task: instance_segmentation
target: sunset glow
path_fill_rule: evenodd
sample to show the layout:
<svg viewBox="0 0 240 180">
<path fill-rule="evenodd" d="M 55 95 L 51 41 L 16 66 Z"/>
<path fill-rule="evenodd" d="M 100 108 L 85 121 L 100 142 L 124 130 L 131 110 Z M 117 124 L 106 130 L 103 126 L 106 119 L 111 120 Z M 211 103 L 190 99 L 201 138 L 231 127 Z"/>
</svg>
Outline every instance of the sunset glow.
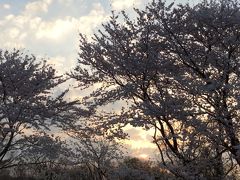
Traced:
<svg viewBox="0 0 240 180">
<path fill-rule="evenodd" d="M 78 34 L 82 33 L 89 37 L 100 28 L 102 23 L 106 22 L 110 15 L 112 9 L 119 11 L 125 9 L 132 13 L 130 10 L 134 7 L 140 8 L 150 1 L 148 0 L 96 0 L 89 1 L 85 0 L 37 0 L 33 1 L 27 0 L 13 0 L 11 1 L 5 0 L 0 1 L 0 31 L 2 35 L 0 38 L 1 48 L 10 49 L 17 48 L 24 49 L 25 52 L 29 52 L 34 54 L 38 57 L 43 57 L 49 59 L 49 63 L 54 65 L 60 75 L 61 74 L 72 69 L 75 65 L 77 60 L 78 46 L 79 41 Z M 139 128 L 138 129 L 128 126 L 125 131 L 130 134 L 130 139 L 123 141 L 131 151 L 133 155 L 135 154 L 140 157 L 145 159 L 152 155 L 155 149 L 155 145 L 151 141 L 152 131 L 147 132 Z M 73 98 L 78 98 L 83 95 L 74 89 L 69 96 Z M 185 1 L 176 1 L 180 3 Z"/>
</svg>

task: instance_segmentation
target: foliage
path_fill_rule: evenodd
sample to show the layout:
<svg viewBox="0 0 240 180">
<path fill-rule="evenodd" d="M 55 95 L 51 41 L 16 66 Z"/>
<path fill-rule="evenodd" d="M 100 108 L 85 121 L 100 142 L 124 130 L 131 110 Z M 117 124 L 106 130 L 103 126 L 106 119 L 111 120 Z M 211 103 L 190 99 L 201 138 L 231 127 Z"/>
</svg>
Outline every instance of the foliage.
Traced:
<svg viewBox="0 0 240 180">
<path fill-rule="evenodd" d="M 154 179 L 173 179 L 174 177 L 167 172 L 161 171 L 161 170 L 157 164 L 149 160 L 142 160 L 135 157 L 125 157 L 123 161 L 119 163 L 114 175 L 116 177 L 112 179 L 126 179 L 130 180 L 130 179 L 134 180 L 143 179 L 149 180 Z"/>
<path fill-rule="evenodd" d="M 240 48 L 240 13 L 238 1 L 205 0 L 192 7 L 188 4 L 175 6 L 173 2 L 169 5 L 160 0 L 151 2 L 144 10 L 135 9 L 137 17 L 132 20 L 122 11 L 123 23 L 119 20 L 119 16 L 114 13 L 108 23 L 103 25 L 103 30 L 94 35 L 90 42 L 84 35 L 80 35 L 80 48 L 78 64 L 70 76 L 78 81 L 81 89 L 88 88 L 98 84 L 99 88 L 93 91 L 85 100 L 86 104 L 91 110 L 120 100 L 128 100 L 128 107 L 124 109 L 120 115 L 101 114 L 104 126 L 108 128 L 118 124 L 138 126 L 156 129 L 152 139 L 159 149 L 162 165 L 179 177 L 191 179 L 201 178 L 209 167 L 213 168 L 209 176 L 224 178 L 236 164 L 240 165 L 239 117 L 240 77 L 240 66 L 239 62 Z"/>
<path fill-rule="evenodd" d="M 51 159 L 54 153 L 57 155 L 57 152 L 52 153 L 53 147 L 58 148 L 60 153 L 61 143 L 58 138 L 48 135 L 47 130 L 50 131 L 53 126 L 65 129 L 75 123 L 75 116 L 78 111 L 75 101 L 68 102 L 63 98 L 68 91 L 64 91 L 59 94 L 54 94 L 54 89 L 65 81 L 62 76 L 56 76 L 53 68 L 44 61 L 38 61 L 34 55 L 23 55 L 23 53 L 18 50 L 8 51 L 0 51 L 0 52 L 0 169 L 9 167 L 24 163 L 29 163 L 29 154 L 33 153 L 33 157 L 39 160 L 37 161 L 43 160 L 47 157 Z"/>
<path fill-rule="evenodd" d="M 117 164 L 119 160 L 123 158 L 123 153 L 121 144 L 112 139 L 109 139 L 105 137 L 93 135 L 87 135 L 83 136 L 82 133 L 79 137 L 79 134 L 74 134 L 73 138 L 74 137 L 76 141 L 74 144 L 76 153 L 75 154 L 75 161 L 77 161 L 79 165 L 80 164 L 86 167 L 86 171 L 90 179 L 103 179 L 107 178 L 113 173 L 113 169 Z"/>
</svg>

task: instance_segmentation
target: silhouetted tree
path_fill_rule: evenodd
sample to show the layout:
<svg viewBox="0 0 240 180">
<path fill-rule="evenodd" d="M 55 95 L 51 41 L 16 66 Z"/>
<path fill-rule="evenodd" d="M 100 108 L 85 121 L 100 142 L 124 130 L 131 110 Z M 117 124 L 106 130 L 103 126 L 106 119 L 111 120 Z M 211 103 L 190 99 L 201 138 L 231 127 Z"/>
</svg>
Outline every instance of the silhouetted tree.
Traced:
<svg viewBox="0 0 240 180">
<path fill-rule="evenodd" d="M 128 104 L 121 114 L 112 115 L 106 114 L 101 114 L 104 126 L 108 128 L 117 124 L 138 126 L 156 129 L 152 139 L 157 146 L 161 155 L 163 165 L 176 175 L 180 177 L 192 179 L 203 176 L 206 168 L 216 167 L 212 172 L 215 177 L 223 178 L 228 172 L 229 163 L 226 167 L 225 165 L 229 160 L 234 163 L 240 164 L 239 120 L 240 74 L 239 58 L 240 52 L 240 6 L 238 1 L 230 0 L 205 0 L 193 6 L 188 4 L 175 6 L 173 2 L 169 5 L 160 0 L 151 2 L 144 10 L 135 9 L 137 18 L 131 20 L 123 10 L 123 22 L 120 21 L 118 16 L 114 12 L 108 23 L 103 25 L 103 29 L 94 35 L 90 41 L 84 35 L 80 35 L 80 48 L 78 64 L 70 76 L 79 82 L 79 87 L 83 89 L 93 86 L 98 87 L 89 96 L 84 99 L 88 108 L 93 109 L 124 99 Z"/>
<path fill-rule="evenodd" d="M 78 112 L 75 101 L 69 102 L 63 99 L 67 91 L 54 94 L 54 89 L 65 81 L 63 77 L 55 75 L 55 69 L 54 69 L 44 61 L 37 60 L 34 55 L 24 55 L 19 50 L 7 51 L 0 50 L 0 55 L 0 169 L 14 166 L 19 164 L 30 163 L 30 153 L 32 157 L 39 158 L 37 162 L 38 163 L 46 157 L 56 156 L 57 152 L 60 152 L 61 142 L 59 139 L 49 135 L 47 132 L 52 126 L 59 127 L 64 129 L 73 124 L 77 120 L 74 114 Z M 59 151 L 53 152 L 54 149 Z"/>
</svg>

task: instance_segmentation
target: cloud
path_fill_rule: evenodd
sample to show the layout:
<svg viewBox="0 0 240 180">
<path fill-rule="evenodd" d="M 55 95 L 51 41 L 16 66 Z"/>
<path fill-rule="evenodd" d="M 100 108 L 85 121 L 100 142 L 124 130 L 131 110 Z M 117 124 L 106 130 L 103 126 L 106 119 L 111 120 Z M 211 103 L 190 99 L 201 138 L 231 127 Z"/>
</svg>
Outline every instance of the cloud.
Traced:
<svg viewBox="0 0 240 180">
<path fill-rule="evenodd" d="M 114 10 L 122 10 L 138 6 L 141 4 L 141 0 L 113 0 L 111 1 L 112 7 Z"/>
<path fill-rule="evenodd" d="M 55 58 L 59 56 L 67 58 L 67 59 L 72 62 L 65 65 L 69 66 L 71 64 L 76 63 L 78 47 L 79 42 L 78 37 L 79 31 L 89 37 L 93 34 L 94 30 L 102 24 L 108 17 L 108 13 L 104 9 L 100 3 L 93 3 L 89 12 L 84 15 L 78 17 L 74 17 L 69 14 L 69 16 L 59 17 L 54 17 L 54 16 L 49 19 L 45 17 L 41 17 L 40 14 L 27 14 L 25 8 L 18 14 L 9 14 L 4 17 L 0 18 L 0 32 L 5 35 L 0 37 L 0 42 L 3 48 L 20 48 L 20 49 L 24 48 L 35 54 L 39 54 L 46 55 L 51 58 L 54 58 L 57 65 L 57 58 Z M 36 4 L 43 3 L 48 4 L 52 2 L 48 0 L 42 0 L 40 1 L 34 1 Z M 59 63 L 58 65 L 59 69 L 60 67 Z M 68 58 L 71 57 L 72 59 Z M 28 5 L 29 8 L 29 2 Z M 50 8 L 49 11 L 50 14 Z"/>
<path fill-rule="evenodd" d="M 3 8 L 6 9 L 10 9 L 12 7 L 8 4 L 3 4 Z"/>
<path fill-rule="evenodd" d="M 20 32 L 18 28 L 11 28 L 9 31 L 9 36 L 13 39 L 14 39 L 18 37 Z"/>
<path fill-rule="evenodd" d="M 39 39 L 45 38 L 55 40 L 59 40 L 64 37 L 67 33 L 71 32 L 72 29 L 76 28 L 76 21 L 78 21 L 74 18 L 68 17 L 63 18 L 65 19 L 58 19 L 54 21 L 50 22 L 39 22 L 37 18 L 36 21 L 37 19 L 36 25 L 38 25 L 36 33 L 36 38 Z"/>
<path fill-rule="evenodd" d="M 66 58 L 66 57 L 61 56 L 57 56 L 55 57 L 51 57 L 48 61 L 48 63 L 52 65 L 53 63 L 54 67 L 54 68 L 59 69 L 64 71 L 65 67 L 66 67 L 66 63 L 68 63 L 67 59 Z M 62 72 L 61 73 L 62 75 Z"/>
<path fill-rule="evenodd" d="M 58 71 L 56 72 L 59 76 L 60 75 L 64 74 L 72 69 L 75 65 L 75 61 L 76 57 L 70 54 L 69 55 L 61 56 L 63 55 L 58 55 L 54 57 L 51 57 L 48 59 L 48 63 L 52 65 L 53 65 L 53 67 Z"/>
<path fill-rule="evenodd" d="M 135 138 L 135 140 L 131 138 L 130 140 L 125 140 L 124 144 L 126 144 L 130 146 L 132 148 L 130 149 L 137 150 L 145 148 L 150 149 L 154 149 L 157 147 L 151 142 L 147 141 L 143 139 L 140 139 L 136 140 Z"/>
<path fill-rule="evenodd" d="M 36 24 L 37 27 L 36 32 L 36 38 L 39 39 L 51 39 L 57 41 L 59 41 L 65 37 L 66 37 L 66 35 L 71 33 L 73 36 L 78 31 L 88 36 L 90 36 L 93 34 L 93 30 L 106 20 L 107 16 L 107 14 L 104 10 L 100 3 L 95 3 L 97 4 L 93 4 L 93 8 L 92 9 L 88 14 L 79 18 L 72 17 L 68 16 L 60 19 L 57 19 L 53 21 L 42 21 L 41 23 L 40 19 L 35 19 L 36 22 L 33 21 L 32 25 Z"/>
<path fill-rule="evenodd" d="M 58 2 L 66 6 L 69 6 L 73 4 L 73 0 L 58 0 Z"/>
<path fill-rule="evenodd" d="M 44 57 L 45 59 L 49 59 L 49 63 L 54 65 L 60 75 L 74 67 L 77 60 L 78 42 L 78 32 L 85 34 L 88 38 L 92 36 L 93 32 L 100 28 L 101 24 L 107 21 L 110 12 L 106 11 L 106 7 L 97 0 L 91 1 L 96 3 L 88 4 L 86 3 L 76 8 L 76 3 L 87 1 L 79 0 L 35 0 L 23 5 L 24 9 L 19 9 L 18 13 L 14 12 L 0 17 L 0 32 L 5 35 L 0 37 L 1 48 L 24 48 L 39 57 Z M 125 130 L 130 134 L 130 140 L 126 140 L 125 145 L 132 149 L 131 154 L 141 157 L 146 157 L 157 149 L 151 141 L 151 134 L 141 129 L 131 127 Z M 112 7 L 116 10 L 120 10 L 143 4 L 144 0 L 112 0 Z M 78 98 L 84 95 L 84 92 L 80 92 L 76 89 L 73 89 L 69 94 L 69 98 Z M 110 109 L 120 109 L 122 104 L 115 103 Z M 67 9 L 67 11 L 63 13 L 53 8 L 60 7 L 64 10 Z M 19 4 L 17 4 L 10 6 L 5 6 L 5 9 L 10 8 L 10 13 L 14 6 Z"/>
<path fill-rule="evenodd" d="M 23 24 L 25 24 L 26 18 L 22 16 L 15 16 L 12 14 L 10 14 L 6 16 L 1 20 L 0 21 L 0 25 L 1 33 L 5 35 L 3 36 L 1 36 L 0 39 L 1 47 L 3 48 L 7 48 L 11 49 L 13 48 L 17 48 L 21 49 L 25 47 L 24 39 L 26 38 L 26 31 L 24 28 Z"/>
<path fill-rule="evenodd" d="M 4 48 L 11 48 L 9 49 L 16 48 L 24 48 L 25 46 L 24 40 L 27 34 L 26 35 L 27 30 L 25 28 L 24 30 L 24 25 L 27 20 L 24 16 L 15 16 L 12 14 L 10 14 L 6 16 L 0 22 L 1 33 L 5 35 L 3 36 L 1 36 L 0 39 L 1 47 Z"/>
<path fill-rule="evenodd" d="M 108 15 L 105 11 L 101 4 L 100 3 L 97 3 L 93 4 L 93 7 L 89 14 L 87 16 L 83 16 L 79 18 L 79 23 L 78 21 L 79 28 L 79 32 L 80 32 L 88 36 L 90 36 L 92 35 L 94 30 L 105 21 L 108 19 Z"/>
<path fill-rule="evenodd" d="M 25 9 L 25 13 L 29 15 L 34 15 L 36 14 L 44 12 L 42 13 L 44 13 L 48 12 L 48 8 L 49 6 L 52 2 L 52 0 L 39 0 L 37 1 L 31 2 L 27 4 L 26 3 Z"/>
<path fill-rule="evenodd" d="M 153 154 L 156 154 L 157 148 L 155 144 L 153 143 L 152 142 L 152 136 L 154 132 L 153 130 L 146 131 L 141 128 L 133 127 L 129 125 L 128 125 L 124 128 L 124 132 L 128 133 L 129 137 L 130 138 L 126 140 L 122 140 L 122 142 L 129 150 L 129 155 L 134 156 L 141 158 L 149 158 L 153 157 Z"/>
<path fill-rule="evenodd" d="M 141 158 L 147 159 L 148 158 L 154 158 L 159 155 L 157 154 L 159 153 L 155 145 L 148 142 L 139 140 L 140 141 L 137 141 L 123 142 L 123 144 L 128 150 L 128 155 L 131 156 Z M 137 148 L 135 147 L 138 146 Z M 134 147 L 133 145 L 134 143 Z M 149 145 L 151 146 L 148 146 Z"/>
</svg>

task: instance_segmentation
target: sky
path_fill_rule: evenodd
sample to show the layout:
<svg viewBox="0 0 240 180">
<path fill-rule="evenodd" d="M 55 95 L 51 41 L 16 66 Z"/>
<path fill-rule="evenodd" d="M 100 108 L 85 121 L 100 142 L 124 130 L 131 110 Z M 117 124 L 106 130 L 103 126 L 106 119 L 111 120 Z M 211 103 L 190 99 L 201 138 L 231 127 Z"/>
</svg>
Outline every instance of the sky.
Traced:
<svg viewBox="0 0 240 180">
<path fill-rule="evenodd" d="M 102 23 L 106 22 L 111 14 L 111 10 L 121 11 L 122 10 L 126 10 L 131 15 L 133 7 L 142 8 L 151 0 L 0 0 L 0 48 L 10 50 L 14 48 L 20 49 L 29 54 L 33 54 L 41 58 L 47 59 L 49 63 L 53 64 L 58 73 L 61 74 L 74 68 L 77 62 L 79 32 L 82 33 L 89 37 L 100 28 Z M 156 153 L 155 145 L 151 143 L 151 132 L 146 132 L 138 128 L 127 127 L 125 132 L 129 133 L 131 139 L 125 142 L 126 146 L 130 149 L 130 154 L 133 155 L 144 158 L 153 157 Z M 70 94 L 74 97 L 80 96 L 77 91 Z M 188 0 L 176 0 L 177 3 L 184 3 Z M 194 0 L 189 0 L 190 3 L 195 3 Z"/>
</svg>

